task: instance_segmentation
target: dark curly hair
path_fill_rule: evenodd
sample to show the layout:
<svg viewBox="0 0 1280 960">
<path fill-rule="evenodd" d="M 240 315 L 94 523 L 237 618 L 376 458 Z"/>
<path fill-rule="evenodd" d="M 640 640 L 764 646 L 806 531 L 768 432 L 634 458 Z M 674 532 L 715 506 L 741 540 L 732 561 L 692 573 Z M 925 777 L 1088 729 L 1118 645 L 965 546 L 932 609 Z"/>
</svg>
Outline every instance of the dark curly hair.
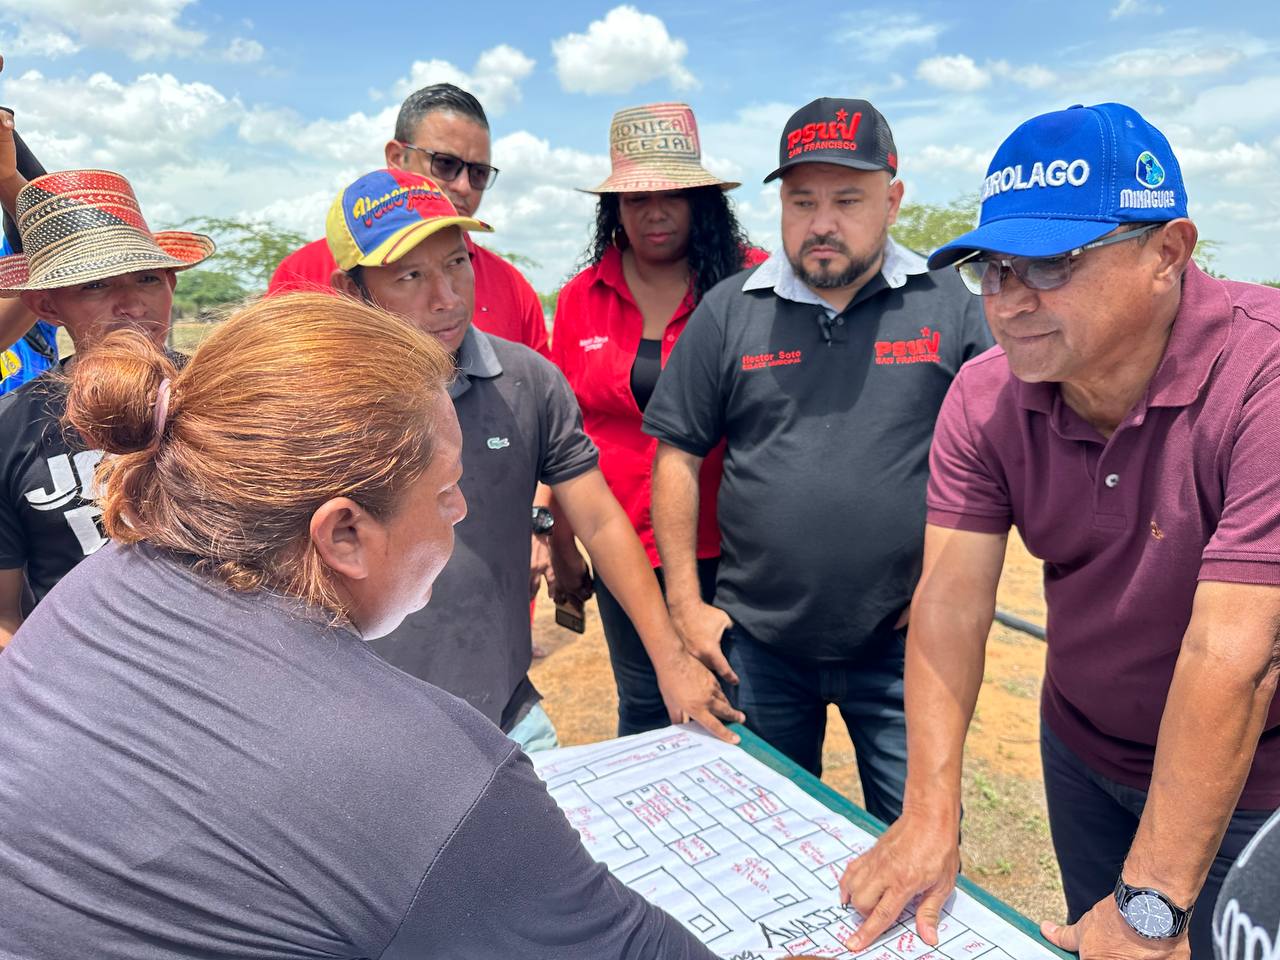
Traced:
<svg viewBox="0 0 1280 960">
<path fill-rule="evenodd" d="M 720 281 L 742 269 L 749 243 L 734 214 L 725 192 L 715 185 L 688 189 L 680 192 L 688 198 L 690 209 L 690 234 L 687 253 L 695 300 L 700 300 L 702 296 Z M 585 264 L 592 265 L 599 263 L 605 252 L 616 241 L 623 250 L 628 242 L 621 223 L 619 193 L 603 193 L 599 198 L 593 236 L 584 256 Z"/>
</svg>

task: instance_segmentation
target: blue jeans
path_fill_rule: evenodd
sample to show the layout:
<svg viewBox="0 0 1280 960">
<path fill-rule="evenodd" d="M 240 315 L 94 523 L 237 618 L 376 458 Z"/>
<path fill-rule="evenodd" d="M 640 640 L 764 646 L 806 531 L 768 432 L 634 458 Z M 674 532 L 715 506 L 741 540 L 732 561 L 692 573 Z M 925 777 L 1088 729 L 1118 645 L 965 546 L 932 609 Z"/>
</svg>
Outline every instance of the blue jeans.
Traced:
<svg viewBox="0 0 1280 960">
<path fill-rule="evenodd" d="M 895 631 L 890 642 L 858 662 L 811 661 L 784 656 L 775 648 L 754 640 L 737 624 L 725 634 L 724 652 L 740 681 L 736 687 L 726 684 L 726 692 L 734 706 L 746 714 L 745 726 L 815 776 L 820 776 L 828 704 L 836 704 L 854 743 L 866 811 L 888 824 L 901 814 L 906 775 L 906 730 L 903 700 L 903 659 L 905 631 Z"/>
<path fill-rule="evenodd" d="M 1075 923 L 1099 901 L 1111 895 L 1137 829 L 1147 796 L 1145 791 L 1118 783 L 1092 770 L 1042 723 L 1041 751 L 1051 833 L 1062 876 L 1068 911 L 1068 922 Z M 1212 921 L 1215 903 L 1227 872 L 1244 847 L 1270 816 L 1271 811 L 1235 810 L 1192 914 L 1190 937 L 1193 960 L 1213 960 Z"/>
<path fill-rule="evenodd" d="M 632 735 L 668 726 L 670 720 L 651 661 L 635 628 L 620 604 L 600 578 L 596 577 L 594 587 L 602 626 L 608 648 L 618 696 L 618 736 Z M 697 560 L 697 569 L 701 594 L 705 602 L 712 602 L 719 558 Z M 666 591 L 661 568 L 656 568 L 655 572 L 660 586 Z"/>
</svg>

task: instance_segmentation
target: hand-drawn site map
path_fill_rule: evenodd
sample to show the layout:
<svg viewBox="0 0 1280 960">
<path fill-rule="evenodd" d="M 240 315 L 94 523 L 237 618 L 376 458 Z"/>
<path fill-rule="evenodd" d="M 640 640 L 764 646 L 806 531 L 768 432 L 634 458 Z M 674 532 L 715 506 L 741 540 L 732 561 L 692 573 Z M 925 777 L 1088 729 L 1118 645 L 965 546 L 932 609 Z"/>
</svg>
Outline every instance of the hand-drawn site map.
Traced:
<svg viewBox="0 0 1280 960">
<path fill-rule="evenodd" d="M 535 767 L 591 854 L 623 882 L 674 916 L 721 957 L 751 960 L 806 954 L 837 958 L 854 957 L 842 944 L 863 920 L 859 913 L 839 905 L 838 881 L 848 860 L 872 846 L 874 838 L 738 747 L 719 742 L 690 724 L 612 741 L 532 754 Z M 1053 952 L 961 890 L 950 897 L 939 927 L 939 946 L 934 949 L 915 936 L 911 907 L 872 947 L 855 956 L 875 960 L 1057 960 Z"/>
</svg>

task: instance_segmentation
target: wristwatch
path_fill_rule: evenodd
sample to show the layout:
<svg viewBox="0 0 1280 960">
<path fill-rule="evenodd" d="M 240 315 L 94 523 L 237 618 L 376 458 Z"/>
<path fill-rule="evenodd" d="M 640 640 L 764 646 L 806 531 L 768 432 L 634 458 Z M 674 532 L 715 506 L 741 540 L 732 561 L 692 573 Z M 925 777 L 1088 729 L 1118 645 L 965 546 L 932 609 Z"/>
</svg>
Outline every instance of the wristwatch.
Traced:
<svg viewBox="0 0 1280 960">
<path fill-rule="evenodd" d="M 1153 888 L 1132 887 L 1119 876 L 1113 893 L 1119 912 L 1128 925 L 1142 938 L 1154 940 L 1166 940 L 1176 938 L 1187 929 L 1193 908 L 1182 909 L 1164 894 Z"/>
<path fill-rule="evenodd" d="M 546 535 L 550 534 L 554 525 L 554 516 L 551 510 L 546 507 L 540 506 L 536 506 L 532 508 L 532 532 L 537 535 Z"/>
</svg>

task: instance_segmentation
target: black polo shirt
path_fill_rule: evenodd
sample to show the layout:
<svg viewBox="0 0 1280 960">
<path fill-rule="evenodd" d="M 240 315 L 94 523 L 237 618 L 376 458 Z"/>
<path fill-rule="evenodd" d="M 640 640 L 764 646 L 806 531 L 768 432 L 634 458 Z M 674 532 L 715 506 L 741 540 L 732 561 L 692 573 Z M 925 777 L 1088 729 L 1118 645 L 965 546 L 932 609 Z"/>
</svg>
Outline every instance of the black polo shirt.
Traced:
<svg viewBox="0 0 1280 960">
<path fill-rule="evenodd" d="M 757 268 L 724 280 L 705 296 L 672 352 L 644 415 L 644 430 L 661 441 L 703 457 L 724 437 L 728 449 L 718 504 L 722 543 L 716 601 L 750 636 L 792 655 L 823 660 L 851 660 L 889 636 L 918 579 L 922 553 L 928 452 L 937 412 L 960 365 L 992 345 L 979 298 L 969 293 L 952 270 L 926 271 L 922 258 L 890 242 L 883 268 L 838 315 L 798 280 L 781 252 Z"/>
<path fill-rule="evenodd" d="M 559 369 L 527 347 L 483 333 L 472 326 L 458 354 L 459 374 L 450 389 L 463 436 L 461 488 L 467 502 L 468 514 L 455 528 L 455 551 L 434 585 L 429 605 L 408 617 L 392 634 L 370 642 L 373 649 L 388 662 L 465 700 L 508 732 L 540 697 L 526 675 L 531 664 L 531 637 L 528 593 L 532 503 L 538 481 L 553 485 L 573 479 L 597 465 L 597 449 L 584 432 L 577 401 Z"/>
</svg>

